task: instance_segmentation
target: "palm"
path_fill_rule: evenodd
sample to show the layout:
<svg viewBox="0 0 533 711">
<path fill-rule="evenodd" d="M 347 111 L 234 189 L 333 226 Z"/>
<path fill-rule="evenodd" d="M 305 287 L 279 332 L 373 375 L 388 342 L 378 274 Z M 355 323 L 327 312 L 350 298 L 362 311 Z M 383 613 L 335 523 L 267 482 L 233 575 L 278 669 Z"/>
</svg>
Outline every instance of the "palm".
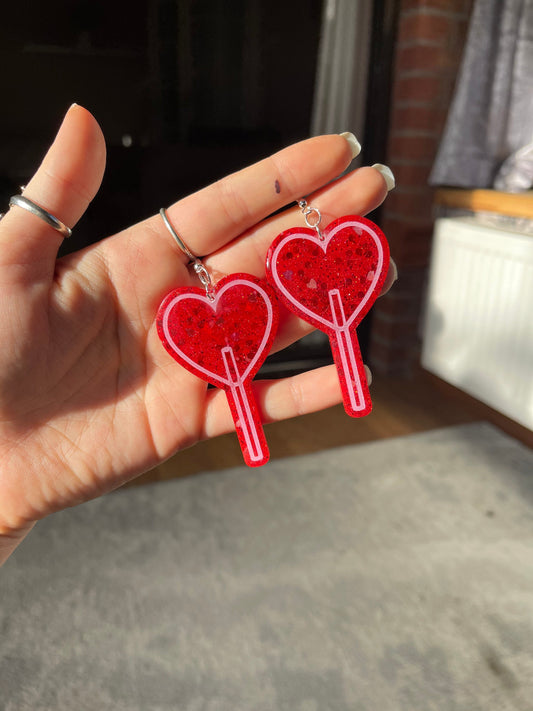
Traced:
<svg viewBox="0 0 533 711">
<path fill-rule="evenodd" d="M 0 296 L 4 305 L 0 336 L 5 346 L 0 354 L 0 454 L 3 464 L 0 480 L 0 533 L 19 530 L 54 510 L 85 500 L 116 486 L 199 439 L 219 434 L 231 428 L 231 417 L 222 392 L 212 390 L 173 361 L 160 345 L 154 325 L 155 311 L 165 293 L 176 286 L 197 283 L 186 267 L 185 259 L 157 216 L 56 263 L 49 228 L 18 211 L 1 222 L 5 252 L 0 268 Z M 173 206 L 174 222 L 193 251 L 209 255 L 205 262 L 215 276 L 239 270 L 264 276 L 264 252 L 275 235 L 300 220 L 298 214 L 281 214 L 265 222 L 265 216 L 299 196 L 315 191 L 345 169 L 350 157 L 344 139 L 332 136 L 294 146 L 275 160 L 266 161 L 214 187 L 205 189 Z M 341 397 L 332 367 L 295 379 L 256 386 L 264 420 L 276 419 L 331 405 Z M 382 178 L 374 171 L 358 171 L 315 194 L 326 220 L 346 212 L 365 212 L 379 204 L 386 193 Z M 101 177 L 95 168 L 80 161 L 78 165 L 62 167 L 72 182 L 81 180 L 88 193 L 94 193 Z M 283 311 L 275 348 L 282 347 L 307 332 L 306 325 Z M 101 140 L 92 119 L 78 107 L 70 121 L 77 121 L 76 130 L 84 132 L 85 141 Z M 269 178 L 288 186 L 283 195 L 268 195 Z M 85 206 L 78 205 L 77 210 L 62 208 L 65 221 L 75 222 Z M 24 257 L 14 247 L 17 230 L 28 243 Z"/>
<path fill-rule="evenodd" d="M 43 499 L 40 505 L 47 512 L 48 504 L 45 500 L 53 489 L 59 505 L 72 503 L 113 487 L 201 436 L 200 414 L 205 402 L 205 385 L 171 362 L 159 370 L 153 363 L 166 354 L 152 353 L 151 322 L 147 307 L 148 292 L 120 275 L 128 273 L 128 264 L 123 255 L 117 278 L 111 277 L 103 265 L 99 248 L 87 251 L 82 264 L 72 265 L 76 258 L 66 258 L 58 263 L 58 278 L 47 293 L 39 293 L 14 314 L 14 321 L 2 324 L 3 342 L 11 342 L 20 356 L 15 363 L 7 363 L 2 372 L 3 405 L 1 431 L 7 449 L 20 435 L 23 460 L 30 470 L 33 462 L 39 463 L 37 481 Z M 176 392 L 189 405 L 182 414 L 171 407 Z M 74 475 L 57 479 L 58 466 Z M 184 268 L 181 283 L 186 283 L 189 277 Z M 10 355 L 4 352 L 3 359 L 10 361 Z M 164 372 L 170 368 L 171 377 Z"/>
</svg>

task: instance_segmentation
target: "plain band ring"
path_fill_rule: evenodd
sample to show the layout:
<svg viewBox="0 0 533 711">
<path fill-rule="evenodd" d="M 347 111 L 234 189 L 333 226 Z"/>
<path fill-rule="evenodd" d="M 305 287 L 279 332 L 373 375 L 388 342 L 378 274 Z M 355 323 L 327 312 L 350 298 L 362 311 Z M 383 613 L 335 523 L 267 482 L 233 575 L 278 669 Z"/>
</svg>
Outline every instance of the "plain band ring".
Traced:
<svg viewBox="0 0 533 711">
<path fill-rule="evenodd" d="M 190 259 L 191 263 L 196 263 L 198 259 L 190 250 L 180 237 L 171 224 L 166 213 L 165 208 L 161 208 L 159 212 L 168 230 L 174 238 L 180 248 L 186 255 Z"/>
<path fill-rule="evenodd" d="M 212 301 L 214 298 L 214 286 L 209 272 L 200 258 L 196 257 L 190 250 L 178 234 L 169 221 L 165 208 L 161 208 L 159 212 L 167 228 L 176 241 L 178 245 L 187 257 L 188 256 L 195 272 L 205 288 L 207 297 Z"/>
<path fill-rule="evenodd" d="M 15 195 L 10 198 L 9 205 L 16 205 L 30 212 L 44 221 L 55 230 L 59 232 L 65 237 L 70 237 L 72 233 L 71 229 L 50 213 L 24 196 L 19 195 Z"/>
</svg>

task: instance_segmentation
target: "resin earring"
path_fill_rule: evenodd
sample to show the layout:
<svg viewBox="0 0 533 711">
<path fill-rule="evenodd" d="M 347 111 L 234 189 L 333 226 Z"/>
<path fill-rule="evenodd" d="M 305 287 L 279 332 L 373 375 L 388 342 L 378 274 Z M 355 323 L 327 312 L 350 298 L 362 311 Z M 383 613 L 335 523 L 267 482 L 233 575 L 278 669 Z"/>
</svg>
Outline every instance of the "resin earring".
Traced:
<svg viewBox="0 0 533 711">
<path fill-rule="evenodd" d="M 165 349 L 179 364 L 198 377 L 225 391 L 245 462 L 250 466 L 261 466 L 269 460 L 269 452 L 260 417 L 251 386 L 251 381 L 269 353 L 278 326 L 278 309 L 275 294 L 267 282 L 245 273 L 231 274 L 214 284 L 208 271 L 202 262 L 190 252 L 168 221 L 165 211 L 160 210 L 165 224 L 180 246 L 190 259 L 203 287 L 183 287 L 175 289 L 164 298 L 157 315 L 157 330 Z"/>
<path fill-rule="evenodd" d="M 344 216 L 335 220 L 324 229 L 320 229 L 321 215 L 318 209 L 308 206 L 304 199 L 298 203 L 303 213 L 307 227 L 288 229 L 277 236 L 268 251 L 266 265 L 267 276 L 282 302 L 294 313 L 328 335 L 341 386 L 345 411 L 355 418 L 369 414 L 372 406 L 356 332 L 356 328 L 367 313 L 382 289 L 389 266 L 389 249 L 385 236 L 375 224 L 361 216 Z"/>
</svg>

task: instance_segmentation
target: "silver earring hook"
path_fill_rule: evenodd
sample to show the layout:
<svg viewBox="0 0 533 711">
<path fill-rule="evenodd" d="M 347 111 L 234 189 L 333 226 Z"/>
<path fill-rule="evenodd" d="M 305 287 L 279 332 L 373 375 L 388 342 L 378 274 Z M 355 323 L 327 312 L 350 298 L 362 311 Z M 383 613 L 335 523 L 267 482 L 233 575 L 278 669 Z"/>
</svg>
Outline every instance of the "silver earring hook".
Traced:
<svg viewBox="0 0 533 711">
<path fill-rule="evenodd" d="M 299 199 L 298 204 L 303 214 L 307 226 L 315 230 L 320 240 L 325 240 L 319 226 L 322 218 L 320 211 L 315 207 L 309 206 L 305 199 Z"/>
<path fill-rule="evenodd" d="M 214 286 L 209 272 L 201 260 L 193 254 L 172 226 L 167 216 L 165 208 L 161 208 L 159 212 L 167 228 L 176 241 L 181 250 L 182 250 L 189 259 L 194 271 L 205 289 L 207 298 L 211 301 L 213 301 L 215 296 Z"/>
</svg>

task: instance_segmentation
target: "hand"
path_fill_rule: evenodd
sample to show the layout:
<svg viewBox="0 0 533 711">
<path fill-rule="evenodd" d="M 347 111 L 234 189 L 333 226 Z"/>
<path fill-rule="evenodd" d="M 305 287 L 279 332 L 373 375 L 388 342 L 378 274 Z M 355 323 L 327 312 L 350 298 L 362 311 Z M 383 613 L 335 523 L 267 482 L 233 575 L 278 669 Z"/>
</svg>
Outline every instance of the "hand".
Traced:
<svg viewBox="0 0 533 711">
<path fill-rule="evenodd" d="M 165 293 L 180 285 L 198 285 L 197 277 L 187 269 L 187 259 L 166 229 L 159 214 L 81 251 L 57 260 L 61 236 L 41 220 L 16 206 L 0 221 L 0 463 L 0 534 L 4 543 L 4 558 L 36 521 L 50 513 L 109 491 L 200 439 L 215 436 L 234 428 L 223 391 L 208 389 L 205 383 L 181 368 L 162 348 L 153 322 L 158 307 Z M 329 185 L 351 162 L 350 146 L 343 137 L 334 135 L 306 140 L 177 202 L 166 210 L 170 220 L 193 253 L 203 257 L 216 282 L 222 275 L 238 271 L 264 276 L 264 259 L 269 244 L 279 232 L 303 221 L 296 207 L 266 220 L 273 212 L 303 195 L 323 212 L 323 225 L 342 214 L 364 214 L 379 205 L 388 191 L 382 175 L 371 167 L 357 170 Z M 53 145 L 23 194 L 71 226 L 80 218 L 101 183 L 105 164 L 105 143 L 94 117 L 78 105 L 70 108 Z M 255 391 L 264 422 L 286 418 L 334 405 L 342 399 L 334 365 L 279 381 L 257 382 Z M 275 349 L 283 348 L 311 330 L 309 326 L 282 309 Z M 394 278 L 391 268 L 386 290 Z"/>
</svg>

